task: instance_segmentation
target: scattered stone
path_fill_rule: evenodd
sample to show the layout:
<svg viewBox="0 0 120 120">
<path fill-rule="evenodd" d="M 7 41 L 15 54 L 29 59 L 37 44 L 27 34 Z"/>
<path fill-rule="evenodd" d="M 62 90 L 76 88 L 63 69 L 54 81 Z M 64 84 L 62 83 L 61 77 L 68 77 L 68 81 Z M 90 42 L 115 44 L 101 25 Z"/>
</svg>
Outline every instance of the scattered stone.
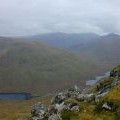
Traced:
<svg viewBox="0 0 120 120">
<path fill-rule="evenodd" d="M 56 96 L 52 98 L 51 103 L 54 104 L 61 104 L 66 98 L 67 100 L 67 97 L 65 93 L 61 92 L 60 94 L 59 92 L 57 96 L 56 94 Z"/>
<path fill-rule="evenodd" d="M 79 112 L 80 110 L 78 105 L 74 106 L 69 110 L 76 112 Z"/>
<path fill-rule="evenodd" d="M 78 99 L 76 100 L 82 101 L 80 102 L 84 101 L 85 97 L 85 94 L 78 94 L 76 98 Z"/>
<path fill-rule="evenodd" d="M 74 91 L 80 93 L 81 92 L 79 87 L 76 85 L 74 85 Z"/>
<path fill-rule="evenodd" d="M 110 73 L 110 77 L 115 77 L 119 79 L 120 77 L 120 72 L 118 71 L 112 70 Z"/>
<path fill-rule="evenodd" d="M 101 94 L 97 94 L 95 97 L 95 102 L 100 102 L 101 99 L 107 94 L 108 94 L 109 91 L 108 91 L 106 92 L 105 92 Z"/>
<path fill-rule="evenodd" d="M 102 108 L 106 110 L 112 111 L 113 109 L 114 104 L 111 102 L 107 102 L 103 104 Z"/>
<path fill-rule="evenodd" d="M 66 108 L 66 104 L 65 106 L 64 102 L 60 104 L 56 104 L 54 108 L 60 113 Z"/>
<path fill-rule="evenodd" d="M 59 114 L 53 114 L 47 119 L 50 120 L 62 120 Z"/>
<path fill-rule="evenodd" d="M 95 100 L 95 94 L 91 93 L 92 94 L 86 94 L 84 97 L 84 102 L 94 102 Z"/>
<path fill-rule="evenodd" d="M 72 88 L 68 90 L 61 92 L 54 96 L 51 101 L 52 105 L 51 109 L 49 109 L 40 102 L 32 106 L 31 115 L 32 113 L 32 120 L 42 120 L 47 117 L 48 119 L 49 120 L 62 120 L 61 118 L 61 114 L 64 110 L 68 110 L 76 112 L 78 112 L 80 111 L 80 107 L 78 103 L 78 101 L 85 102 L 100 102 L 101 98 L 102 98 L 114 87 L 120 83 L 120 72 L 117 72 L 113 70 L 113 71 L 110 72 L 110 77 L 114 77 L 114 80 L 109 82 L 108 83 L 104 85 L 103 81 L 102 83 L 101 81 L 97 86 L 97 92 L 95 93 L 91 93 L 87 94 L 86 92 L 82 91 L 75 85 L 74 88 Z M 113 111 L 114 107 L 114 104 L 111 102 L 105 102 L 104 104 L 102 103 L 101 105 L 102 109 L 106 110 Z M 83 111 L 86 112 L 86 110 Z"/>
<path fill-rule="evenodd" d="M 40 102 L 36 103 L 36 104 L 32 106 L 31 115 L 32 113 L 32 120 L 41 120 L 47 116 L 48 112 L 48 110 L 46 106 L 45 106 Z"/>
</svg>

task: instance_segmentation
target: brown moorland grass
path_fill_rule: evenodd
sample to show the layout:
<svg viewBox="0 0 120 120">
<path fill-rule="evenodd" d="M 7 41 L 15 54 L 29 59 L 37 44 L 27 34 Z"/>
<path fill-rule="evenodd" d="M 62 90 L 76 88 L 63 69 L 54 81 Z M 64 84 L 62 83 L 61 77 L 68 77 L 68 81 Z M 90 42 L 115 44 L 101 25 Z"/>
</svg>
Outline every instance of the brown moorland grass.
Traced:
<svg viewBox="0 0 120 120">
<path fill-rule="evenodd" d="M 109 94 L 104 98 L 110 101 L 116 102 L 116 103 L 120 105 L 120 83 L 118 86 L 113 89 L 111 89 L 113 90 L 109 92 Z"/>
<path fill-rule="evenodd" d="M 31 114 L 30 116 L 31 107 L 32 105 L 38 102 L 42 102 L 43 103 L 47 106 L 51 105 L 50 104 L 49 101 L 50 103 L 50 98 L 52 97 L 48 97 L 44 99 L 34 99 L 30 100 L 18 101 L 8 101 L 0 100 L 0 120 L 18 120 L 22 119 L 23 120 L 27 118 L 30 118 Z"/>
</svg>

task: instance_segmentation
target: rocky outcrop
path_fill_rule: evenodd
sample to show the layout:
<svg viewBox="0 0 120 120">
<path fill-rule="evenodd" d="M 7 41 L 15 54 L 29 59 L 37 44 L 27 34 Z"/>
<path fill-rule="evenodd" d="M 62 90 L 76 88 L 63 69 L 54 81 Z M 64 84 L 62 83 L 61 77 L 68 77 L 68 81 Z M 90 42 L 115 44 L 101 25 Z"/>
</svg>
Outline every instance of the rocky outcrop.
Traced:
<svg viewBox="0 0 120 120">
<path fill-rule="evenodd" d="M 48 109 L 45 105 L 40 102 L 36 103 L 36 104 L 32 106 L 31 112 L 32 116 L 32 120 L 42 120 L 46 117 L 48 116 Z"/>
<path fill-rule="evenodd" d="M 47 119 L 50 120 L 62 120 L 60 116 L 58 115 L 60 114 L 54 114 L 50 115 L 51 116 Z"/>
<path fill-rule="evenodd" d="M 120 65 L 119 65 L 113 69 L 110 73 L 110 76 L 113 77 L 120 78 Z"/>
<path fill-rule="evenodd" d="M 107 110 L 112 111 L 113 109 L 114 104 L 111 102 L 105 102 L 102 106 L 103 109 Z"/>
<path fill-rule="evenodd" d="M 80 109 L 79 102 L 94 102 L 99 103 L 102 98 L 107 94 L 108 94 L 111 89 L 120 83 L 120 72 L 117 72 L 113 70 L 113 71 L 110 72 L 110 77 L 106 80 L 98 83 L 96 87 L 96 91 L 95 91 L 88 93 L 84 91 L 81 91 L 75 84 L 74 88 L 72 88 L 68 90 L 61 92 L 57 94 L 52 98 L 51 103 L 52 107 L 49 109 L 42 104 L 43 103 L 38 103 L 32 106 L 31 115 L 32 113 L 32 120 L 43 120 L 45 118 L 49 120 L 62 120 L 61 115 L 61 114 L 64 110 L 68 110 L 76 112 L 80 112 Z M 112 111 L 114 106 L 115 105 L 110 102 L 106 102 L 101 105 L 102 109 Z"/>
</svg>

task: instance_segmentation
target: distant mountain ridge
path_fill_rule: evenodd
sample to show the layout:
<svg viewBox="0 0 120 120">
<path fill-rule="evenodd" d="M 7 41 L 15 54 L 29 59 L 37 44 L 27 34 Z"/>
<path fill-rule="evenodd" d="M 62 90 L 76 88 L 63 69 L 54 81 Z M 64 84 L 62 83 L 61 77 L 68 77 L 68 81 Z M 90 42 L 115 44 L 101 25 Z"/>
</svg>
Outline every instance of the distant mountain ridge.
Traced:
<svg viewBox="0 0 120 120">
<path fill-rule="evenodd" d="M 99 38 L 100 36 L 94 33 L 79 33 L 81 34 L 73 33 L 69 34 L 65 33 L 47 33 L 49 34 L 44 34 L 29 36 L 26 38 L 39 41 L 46 43 L 55 47 L 62 48 L 67 48 L 74 45 L 82 43 L 89 42 L 90 40 Z"/>
<path fill-rule="evenodd" d="M 110 33 L 106 35 L 98 35 L 93 33 L 75 34 L 56 33 L 55 33 L 49 33 L 51 34 L 47 34 L 31 36 L 32 41 L 33 40 L 36 40 L 41 42 L 46 43 L 57 48 L 61 48 L 67 50 L 67 51 L 78 55 L 83 58 L 88 59 L 91 61 L 93 61 L 101 66 L 105 66 L 108 68 L 110 68 L 114 66 L 120 62 L 120 53 L 119 55 L 120 47 L 120 35 L 114 33 Z"/>
<path fill-rule="evenodd" d="M 80 84 L 82 88 L 85 84 L 85 80 L 93 76 L 99 72 L 98 67 L 93 63 L 80 57 L 62 50 L 57 49 L 48 45 L 46 45 L 36 41 L 26 41 L 23 39 L 0 37 L 0 92 L 28 92 L 33 94 L 34 95 L 42 95 L 58 90 L 62 88 L 67 88 L 72 84 L 76 83 Z M 92 68 L 94 70 L 89 70 Z M 89 75 L 87 74 L 90 73 Z"/>
<path fill-rule="evenodd" d="M 111 34 L 103 36 L 92 39 L 89 39 L 91 38 L 82 41 L 82 43 L 75 45 L 71 46 L 66 48 L 66 47 L 61 49 L 57 49 L 62 47 L 56 47 L 53 45 L 55 47 L 50 46 L 47 44 L 42 43 L 38 40 L 28 40 L 20 38 L 16 38 L 0 37 L 0 91 L 4 92 L 5 91 L 25 91 L 33 93 L 43 94 L 57 89 L 63 87 L 63 88 L 67 87 L 76 82 L 80 84 L 81 84 L 82 87 L 85 83 L 85 79 L 86 80 L 92 77 L 93 77 L 102 71 L 103 72 L 108 71 L 106 70 L 110 69 L 117 64 L 120 63 L 120 53 L 119 55 L 120 47 L 120 36 L 115 34 Z M 55 87 L 50 87 L 53 86 Z"/>
<path fill-rule="evenodd" d="M 76 54 L 81 56 L 82 54 L 82 56 L 91 60 L 93 60 L 97 62 L 99 64 L 103 66 L 105 65 L 110 66 L 114 66 L 120 62 L 120 53 L 119 55 L 120 47 L 120 35 L 114 34 L 113 33 L 103 36 L 99 37 L 98 39 L 94 39 L 93 41 L 82 44 L 79 44 L 69 47 L 68 50 L 69 51 Z"/>
<path fill-rule="evenodd" d="M 59 33 L 49 33 L 34 35 L 28 36 L 24 38 L 26 38 L 39 41 L 50 44 L 51 45 L 55 47 L 64 48 L 68 48 L 74 45 L 83 44 L 89 42 L 94 42 L 100 40 L 107 39 L 118 40 L 120 39 L 120 35 L 114 33 L 110 33 L 106 35 L 100 35 L 93 33 L 68 33 L 70 34 L 65 33 L 61 33 L 57 32 Z"/>
</svg>

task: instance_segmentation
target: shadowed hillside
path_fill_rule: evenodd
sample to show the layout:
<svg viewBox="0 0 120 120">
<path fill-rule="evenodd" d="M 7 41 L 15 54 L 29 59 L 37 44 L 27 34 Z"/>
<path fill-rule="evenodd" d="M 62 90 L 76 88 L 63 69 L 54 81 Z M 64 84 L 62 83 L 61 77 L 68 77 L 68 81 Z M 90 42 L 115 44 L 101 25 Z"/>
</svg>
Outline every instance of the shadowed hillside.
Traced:
<svg viewBox="0 0 120 120">
<path fill-rule="evenodd" d="M 111 34 L 113 33 L 109 34 L 105 36 L 101 36 L 100 38 L 96 39 L 93 40 L 93 41 L 83 44 L 78 44 L 74 46 L 70 46 L 72 47 L 68 48 L 68 51 L 70 51 L 74 53 L 84 57 L 85 58 L 86 58 L 90 59 L 94 61 L 98 64 L 100 64 L 100 66 L 106 66 L 108 68 L 112 67 L 119 63 L 120 61 L 120 53 L 119 55 L 120 47 L 120 36 L 116 34 Z"/>
<path fill-rule="evenodd" d="M 56 49 L 40 43 L 38 42 L 27 42 L 23 40 L 18 39 L 6 38 L 1 37 L 0 40 L 0 90 L 1 92 L 6 91 L 10 92 L 11 91 L 21 91 L 30 92 L 34 94 L 39 95 L 43 94 L 57 90 L 68 87 L 72 84 L 78 83 L 82 86 L 85 82 L 86 79 L 93 76 L 98 72 L 97 70 L 97 66 L 94 65 L 89 62 L 91 61 L 87 61 L 74 55 L 61 50 Z"/>
<path fill-rule="evenodd" d="M 42 41 L 40 42 L 46 43 L 57 48 L 61 48 L 66 50 L 72 53 L 79 55 L 81 58 L 88 59 L 98 65 L 100 69 L 101 65 L 104 71 L 110 69 L 114 66 L 120 62 L 119 60 L 120 56 L 119 52 L 120 50 L 120 35 L 115 34 L 113 33 L 109 33 L 111 34 L 101 36 L 93 33 L 79 34 L 73 34 L 55 33 L 51 33 L 49 34 L 44 34 L 31 36 L 28 38 L 31 38 L 33 40 Z"/>
</svg>

